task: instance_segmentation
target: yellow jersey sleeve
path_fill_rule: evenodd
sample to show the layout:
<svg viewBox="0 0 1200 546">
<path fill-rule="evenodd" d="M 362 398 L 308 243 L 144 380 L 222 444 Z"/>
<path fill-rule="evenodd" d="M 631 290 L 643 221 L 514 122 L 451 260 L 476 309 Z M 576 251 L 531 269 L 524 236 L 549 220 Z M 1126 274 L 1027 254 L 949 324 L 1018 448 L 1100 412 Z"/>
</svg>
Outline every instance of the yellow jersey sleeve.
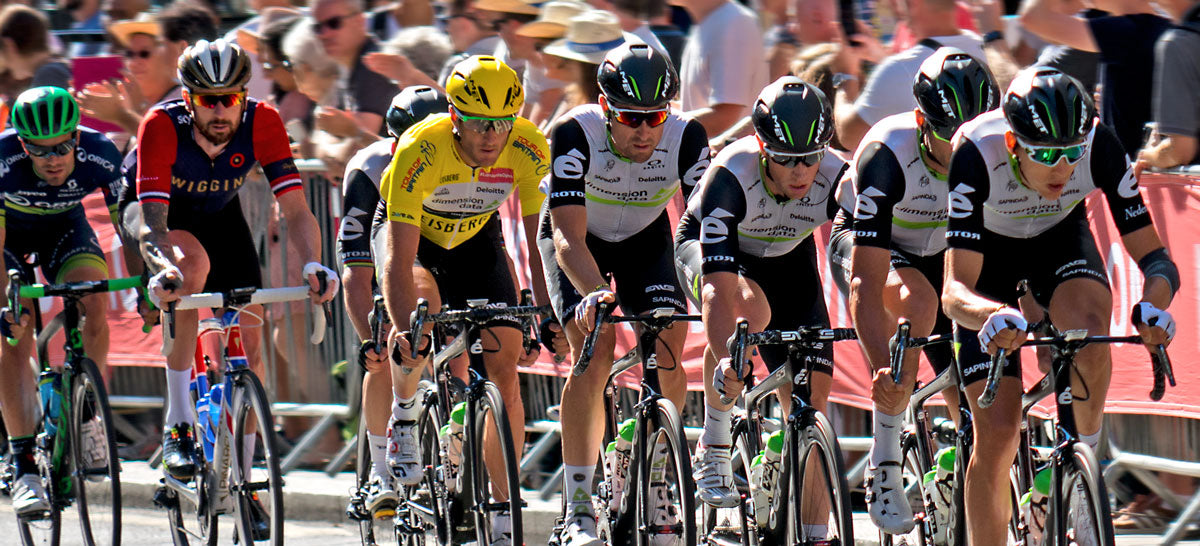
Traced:
<svg viewBox="0 0 1200 546">
<path fill-rule="evenodd" d="M 522 216 L 535 215 L 539 213 L 546 195 L 540 191 L 539 184 L 549 171 L 549 146 L 543 133 L 531 122 L 521 117 L 517 117 L 509 144 L 513 159 L 515 184 L 520 204 Z"/>
<path fill-rule="evenodd" d="M 405 132 L 397 143 L 395 156 L 383 174 L 380 186 L 380 194 L 386 200 L 388 220 L 419 226 L 422 215 L 422 201 L 437 183 L 437 154 L 430 153 L 423 134 L 427 128 L 438 123 L 444 116 L 430 116 Z"/>
</svg>

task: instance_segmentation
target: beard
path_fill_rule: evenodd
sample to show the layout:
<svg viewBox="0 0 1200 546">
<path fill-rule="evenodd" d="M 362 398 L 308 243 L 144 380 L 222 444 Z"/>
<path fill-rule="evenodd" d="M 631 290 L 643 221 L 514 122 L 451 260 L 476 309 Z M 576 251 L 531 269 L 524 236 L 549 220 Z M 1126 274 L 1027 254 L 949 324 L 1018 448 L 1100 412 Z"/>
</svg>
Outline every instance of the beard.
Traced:
<svg viewBox="0 0 1200 546">
<path fill-rule="evenodd" d="M 214 145 L 221 145 L 227 143 L 232 137 L 237 128 L 236 123 L 230 122 L 223 120 L 216 120 L 198 125 L 198 129 L 201 134 Z M 229 129 L 223 134 L 215 133 L 214 126 L 220 124 Z"/>
</svg>

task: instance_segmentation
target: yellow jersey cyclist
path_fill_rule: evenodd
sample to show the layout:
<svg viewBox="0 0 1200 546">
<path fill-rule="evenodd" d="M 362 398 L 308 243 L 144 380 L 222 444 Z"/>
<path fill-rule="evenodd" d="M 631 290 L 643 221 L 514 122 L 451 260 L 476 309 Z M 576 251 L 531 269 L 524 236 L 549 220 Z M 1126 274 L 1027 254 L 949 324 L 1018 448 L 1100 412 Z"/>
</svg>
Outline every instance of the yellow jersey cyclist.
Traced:
<svg viewBox="0 0 1200 546">
<path fill-rule="evenodd" d="M 19 270 L 27 283 L 33 281 L 33 271 L 25 259 L 36 252 L 46 279 L 52 282 L 100 281 L 108 277 L 106 260 L 81 203 L 85 196 L 100 188 L 111 211 L 115 208 L 121 158 L 115 146 L 101 133 L 78 126 L 80 115 L 75 99 L 64 89 L 46 86 L 29 89 L 18 96 L 12 108 L 11 128 L 0 135 L 0 190 L 4 198 L 0 210 L 0 246 L 4 247 L 5 268 Z M 13 509 L 18 514 L 42 512 L 49 507 L 33 454 L 37 414 L 37 391 L 29 362 L 34 342 L 27 314 L 15 318 L 7 307 L 0 314 L 0 332 L 19 341 L 15 347 L 0 341 L 0 401 L 12 451 L 15 480 L 12 491 Z M 106 318 L 108 296 L 96 293 L 82 299 L 86 320 L 82 329 L 85 353 L 104 370 L 109 347 L 109 333 Z M 80 447 L 93 467 L 105 464 L 104 436 L 98 418 L 84 423 L 81 432 L 86 444 Z M 3 274 L 0 289 L 7 286 L 8 276 Z M 27 313 L 32 300 L 22 304 Z"/>
<path fill-rule="evenodd" d="M 448 103 L 441 92 L 429 86 L 410 86 L 394 97 L 384 117 L 388 133 L 393 138 L 378 141 L 356 153 L 348 163 L 342 187 L 343 193 L 342 219 L 337 239 L 337 254 L 342 266 L 343 297 L 349 319 L 361 341 L 358 360 L 364 371 L 362 405 L 362 418 L 366 420 L 367 438 L 358 439 L 369 443 L 371 469 L 365 504 L 366 510 L 372 514 L 384 509 L 394 508 L 398 500 L 386 462 L 388 401 L 392 402 L 393 412 L 399 411 L 399 400 L 392 392 L 391 370 L 386 355 L 386 347 L 377 347 L 368 319 L 373 307 L 373 295 L 377 284 L 376 257 L 372 255 L 372 241 L 379 238 L 385 223 L 386 207 L 380 198 L 379 187 L 385 169 L 392 159 L 400 136 L 410 127 L 430 115 L 447 112 Z"/>
<path fill-rule="evenodd" d="M 1105 265 L 1087 220 L 1084 199 L 1098 189 L 1103 192 L 1125 248 L 1137 262 L 1145 278 L 1142 300 L 1134 306 L 1131 320 L 1148 346 L 1170 342 L 1176 324 L 1167 309 L 1180 285 L 1179 272 L 1161 242 L 1140 193 L 1130 162 L 1112 129 L 1098 122 L 1090 94 L 1073 78 L 1047 66 L 1028 67 L 1014 79 L 1001 102 L 1003 110 L 992 110 L 963 125 L 955 135 L 949 174 L 949 198 L 945 276 L 942 301 L 947 315 L 954 321 L 955 346 L 976 433 L 966 474 L 965 503 L 969 542 L 977 546 L 1004 545 L 1012 508 L 1008 494 L 1009 468 L 1018 449 L 1021 405 L 1020 348 L 1026 337 L 1027 320 L 1018 309 L 1016 287 L 1019 280 L 1028 279 L 1034 295 L 1058 330 L 1085 329 L 1092 335 L 1108 335 L 1113 304 Z M 1106 393 L 1112 371 L 1108 346 L 1094 344 L 1078 352 L 1071 388 L 1088 396 L 1073 399 L 1080 440 L 1094 447 L 1099 443 Z M 996 398 L 989 408 L 979 408 L 977 400 L 984 387 L 991 356 L 999 349 L 1010 351 Z"/>
<path fill-rule="evenodd" d="M 518 294 L 505 250 L 497 209 L 514 193 L 518 194 L 532 271 L 531 279 L 537 301 L 547 301 L 535 237 L 538 212 L 545 198 L 537 186 L 549 170 L 547 143 L 540 131 L 529 121 L 517 116 L 525 96 L 516 72 L 492 56 L 473 56 L 455 65 L 446 83 L 449 113 L 429 117 L 405 131 L 397 146 L 397 153 L 384 175 L 379 192 L 386 202 L 388 225 L 375 255 L 382 265 L 380 280 L 389 315 L 396 320 L 392 336 L 402 355 L 399 373 L 392 373 L 394 394 L 401 400 L 389 429 L 388 460 L 398 482 L 409 486 L 423 479 L 415 428 L 419 410 L 416 397 L 420 373 L 415 373 L 428 359 L 412 360 L 405 324 L 419 297 L 427 299 L 435 310 L 443 304 L 463 309 L 468 299 L 486 299 L 490 305 L 516 305 Z M 517 376 L 517 361 L 525 357 L 518 321 L 501 318 L 482 333 L 483 359 L 489 379 L 497 385 L 504 399 L 514 442 L 520 446 L 524 437 L 524 413 Z M 510 532 L 508 514 L 493 518 L 493 533 L 503 545 Z M 491 468 L 499 468 L 497 441 L 484 446 L 485 459 Z M 494 487 L 496 501 L 508 500 L 503 486 Z M 500 479 L 503 470 L 491 473 Z"/>
</svg>

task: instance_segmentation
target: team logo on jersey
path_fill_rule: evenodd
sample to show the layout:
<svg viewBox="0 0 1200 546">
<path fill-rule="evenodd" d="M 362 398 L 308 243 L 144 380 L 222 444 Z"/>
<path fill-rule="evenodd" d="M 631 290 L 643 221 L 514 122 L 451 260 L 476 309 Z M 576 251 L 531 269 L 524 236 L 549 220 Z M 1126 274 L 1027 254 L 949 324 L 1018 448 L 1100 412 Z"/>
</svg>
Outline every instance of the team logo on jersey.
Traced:
<svg viewBox="0 0 1200 546">
<path fill-rule="evenodd" d="M 967 195 L 976 191 L 962 182 L 949 193 L 950 206 L 949 215 L 952 218 L 959 219 L 968 217 L 973 211 L 973 205 L 967 197 Z"/>
<path fill-rule="evenodd" d="M 419 149 L 427 163 L 433 163 L 434 161 L 437 150 L 436 146 L 427 140 L 422 140 L 419 144 Z"/>
<path fill-rule="evenodd" d="M 681 179 L 686 185 L 696 185 L 710 164 L 711 153 L 708 147 L 704 147 L 698 155 L 697 162 L 684 173 Z M 658 160 L 660 164 L 662 160 Z"/>
<path fill-rule="evenodd" d="M 1138 182 L 1131 169 L 1127 169 L 1125 174 L 1119 183 L 1117 189 L 1120 196 L 1124 198 L 1135 198 L 1138 194 Z M 1128 168 L 1128 159 L 1126 162 Z"/>
<path fill-rule="evenodd" d="M 586 158 L 580 150 L 572 148 L 567 154 L 556 157 L 553 163 L 554 172 L 554 176 L 560 178 L 577 179 L 583 177 L 583 162 Z"/>
<path fill-rule="evenodd" d="M 504 168 L 494 168 L 488 171 L 480 173 L 477 180 L 482 183 L 503 184 L 512 184 L 514 180 L 514 175 L 512 169 Z"/>
<path fill-rule="evenodd" d="M 733 217 L 733 214 L 718 206 L 707 216 L 702 221 L 700 239 L 701 244 L 708 244 L 719 243 L 727 239 L 728 233 L 728 229 L 722 219 Z"/>
<path fill-rule="evenodd" d="M 343 241 L 350 241 L 358 239 L 364 232 L 363 225 L 359 218 L 368 214 L 367 212 L 357 207 L 353 207 L 343 219 L 339 235 L 339 239 Z"/>
<path fill-rule="evenodd" d="M 878 212 L 878 206 L 874 200 L 875 198 L 885 196 L 884 192 L 872 186 L 867 188 L 861 193 L 857 197 L 854 213 L 854 219 L 859 220 L 868 220 L 874 218 Z"/>
<path fill-rule="evenodd" d="M 615 160 L 611 158 L 608 158 L 605 165 L 605 169 L 606 171 L 610 171 L 614 168 L 615 164 Z"/>
<path fill-rule="evenodd" d="M 245 162 L 245 158 L 243 154 L 239 153 L 234 153 L 230 158 L 229 162 L 231 167 L 238 168 L 242 167 Z"/>
<path fill-rule="evenodd" d="M 1006 190 L 1010 192 L 1014 192 L 1019 188 L 1017 181 L 1010 179 L 1006 185 Z"/>
<path fill-rule="evenodd" d="M 930 180 L 928 175 L 923 175 L 919 178 L 918 183 L 919 187 L 925 187 L 930 184 Z"/>
</svg>

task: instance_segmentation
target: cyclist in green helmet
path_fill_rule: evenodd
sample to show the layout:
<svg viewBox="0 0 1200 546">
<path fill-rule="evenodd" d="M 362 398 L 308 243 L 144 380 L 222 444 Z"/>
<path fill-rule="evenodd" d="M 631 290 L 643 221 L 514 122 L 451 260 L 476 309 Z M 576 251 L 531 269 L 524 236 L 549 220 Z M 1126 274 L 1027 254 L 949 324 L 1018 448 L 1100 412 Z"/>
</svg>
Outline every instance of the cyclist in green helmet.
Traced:
<svg viewBox="0 0 1200 546">
<path fill-rule="evenodd" d="M 34 87 L 20 94 L 13 105 L 9 128 L 0 135 L 0 237 L 7 269 L 17 269 L 28 283 L 35 273 L 27 258 L 35 253 L 47 282 L 71 282 L 106 279 L 109 273 L 104 255 L 80 201 L 99 187 L 112 215 L 117 203 L 116 190 L 120 182 L 121 157 L 115 145 L 99 132 L 78 126 L 81 113 L 71 93 L 56 86 Z M 41 512 L 49 508 L 33 456 L 37 413 L 36 385 L 29 361 L 34 342 L 27 315 L 31 300 L 20 305 L 26 311 L 17 317 L 8 306 L 0 310 L 0 333 L 18 344 L 0 343 L 0 401 L 14 459 L 15 480 L 12 493 L 13 509 L 19 515 Z M 82 299 L 86 318 L 83 329 L 85 352 L 104 370 L 109 346 L 105 295 L 97 294 Z M 89 467 L 103 466 L 106 449 L 98 448 L 105 440 L 97 419 L 82 426 L 84 457 L 93 457 Z M 8 288 L 8 275 L 3 275 L 0 288 Z"/>
</svg>

